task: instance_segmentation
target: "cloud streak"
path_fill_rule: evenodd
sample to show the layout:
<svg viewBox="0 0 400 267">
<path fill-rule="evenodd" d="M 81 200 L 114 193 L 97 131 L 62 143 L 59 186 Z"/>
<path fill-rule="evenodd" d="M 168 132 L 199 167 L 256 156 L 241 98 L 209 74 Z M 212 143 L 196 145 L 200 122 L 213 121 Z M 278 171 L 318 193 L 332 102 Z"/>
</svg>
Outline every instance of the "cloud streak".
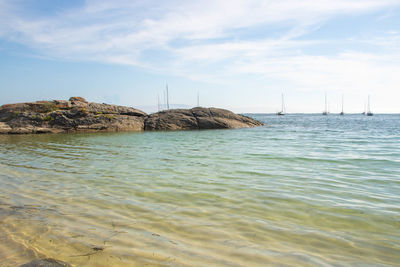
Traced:
<svg viewBox="0 0 400 267">
<path fill-rule="evenodd" d="M 292 83 L 301 90 L 349 88 L 356 91 L 374 87 L 395 88 L 400 82 L 393 74 L 400 71 L 399 58 L 399 33 L 391 29 L 372 39 L 337 40 L 328 41 L 316 38 L 307 38 L 308 34 L 322 27 L 327 22 L 339 16 L 356 16 L 400 6 L 399 1 L 389 0 L 338 0 L 334 2 L 326 0 L 313 1 L 307 0 L 258 1 L 248 0 L 216 1 L 111 1 L 88 0 L 81 6 L 73 6 L 45 16 L 36 16 L 30 13 L 21 2 L 0 0 L 0 37 L 9 41 L 19 43 L 32 48 L 40 55 L 66 60 L 90 61 L 137 66 L 152 71 L 184 76 L 191 79 L 219 83 L 226 83 L 229 76 L 252 74 Z M 366 45 L 377 48 L 378 52 L 362 51 Z M 326 54 L 316 51 L 323 46 L 333 50 Z M 331 44 L 336 42 L 345 48 L 337 49 Z"/>
<path fill-rule="evenodd" d="M 2 1 L 4 21 L 8 22 L 2 26 L 3 37 L 28 45 L 58 54 L 73 56 L 77 54 L 114 53 L 128 53 L 132 50 L 134 55 L 138 52 L 148 49 L 167 50 L 173 46 L 171 42 L 178 39 L 186 42 L 207 41 L 228 38 L 237 40 L 242 38 L 236 31 L 241 29 L 250 30 L 254 27 L 265 27 L 277 25 L 286 25 L 289 29 L 277 38 L 282 39 L 289 39 L 294 36 L 302 35 L 293 32 L 305 32 L 299 28 L 306 28 L 311 25 L 315 25 L 331 16 L 364 12 L 393 5 L 398 1 L 336 1 L 333 6 L 330 1 L 295 1 L 245 1 L 241 0 L 225 1 L 169 1 L 160 5 L 159 1 L 151 1 L 147 2 L 115 1 L 108 3 L 93 0 L 86 2 L 85 6 L 64 11 L 52 16 L 38 18 L 26 16 L 23 6 L 14 6 L 12 2 Z"/>
</svg>

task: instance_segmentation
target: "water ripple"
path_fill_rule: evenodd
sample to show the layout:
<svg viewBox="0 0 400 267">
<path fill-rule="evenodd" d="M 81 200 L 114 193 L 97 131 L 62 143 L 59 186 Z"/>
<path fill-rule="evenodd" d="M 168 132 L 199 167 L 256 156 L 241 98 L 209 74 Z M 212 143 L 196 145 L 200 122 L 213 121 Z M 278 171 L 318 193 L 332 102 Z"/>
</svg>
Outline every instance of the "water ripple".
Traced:
<svg viewBox="0 0 400 267">
<path fill-rule="evenodd" d="M 400 263 L 400 134 L 400 115 L 379 115 L 369 118 L 356 115 L 337 116 L 301 115 L 252 115 L 268 125 L 251 129 L 200 131 L 97 134 L 76 134 L 9 136 L 0 136 L 0 233 L 0 258 L 5 266 L 19 265 L 36 257 L 55 257 L 78 266 L 131 266 L 154 265 L 183 266 L 248 266 L 283 265 L 321 266 L 370 265 L 391 266 Z M 93 253 L 94 246 L 102 246 L 104 250 Z"/>
</svg>

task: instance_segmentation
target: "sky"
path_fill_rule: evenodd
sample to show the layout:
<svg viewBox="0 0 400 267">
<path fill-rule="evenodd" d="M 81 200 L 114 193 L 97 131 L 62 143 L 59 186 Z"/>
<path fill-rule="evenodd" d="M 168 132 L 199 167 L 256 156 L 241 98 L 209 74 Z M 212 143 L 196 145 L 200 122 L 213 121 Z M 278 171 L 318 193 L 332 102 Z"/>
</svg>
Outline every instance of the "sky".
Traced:
<svg viewBox="0 0 400 267">
<path fill-rule="evenodd" d="M 87 0 L 0 0 L 0 104 L 57 99 L 67 99 L 71 96 L 82 96 L 89 101 L 131 106 L 150 112 L 157 111 L 158 98 L 163 102 L 166 83 L 169 88 L 169 101 L 172 107 L 192 107 L 197 105 L 197 95 L 201 106 L 226 108 L 241 113 L 275 112 L 281 109 L 281 95 L 284 95 L 287 113 L 318 113 L 324 111 L 324 98 L 326 93 L 330 112 L 340 113 L 343 99 L 345 113 L 362 113 L 369 94 L 371 99 L 371 108 L 374 113 L 400 113 L 400 0 L 228 0 L 156 0 L 117 0 L 111 1 Z"/>
</svg>

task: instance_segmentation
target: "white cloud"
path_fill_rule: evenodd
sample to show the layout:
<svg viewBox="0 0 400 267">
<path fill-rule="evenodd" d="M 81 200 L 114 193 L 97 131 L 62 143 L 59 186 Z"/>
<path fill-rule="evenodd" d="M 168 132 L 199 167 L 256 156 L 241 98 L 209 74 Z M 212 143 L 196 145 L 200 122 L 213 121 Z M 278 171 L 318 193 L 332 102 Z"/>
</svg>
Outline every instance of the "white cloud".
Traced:
<svg viewBox="0 0 400 267">
<path fill-rule="evenodd" d="M 214 83 L 227 83 L 227 77 L 245 74 L 252 74 L 292 83 L 302 90 L 336 90 L 340 88 L 356 91 L 372 90 L 377 87 L 386 90 L 393 90 L 400 85 L 400 81 L 397 74 L 400 70 L 400 39 L 397 31 L 387 29 L 386 34 L 365 40 L 352 40 L 352 46 L 347 46 L 345 51 L 335 51 L 328 54 L 310 53 L 312 47 L 333 45 L 317 39 L 310 40 L 298 39 L 313 30 L 322 26 L 325 22 L 338 16 L 363 14 L 380 10 L 387 10 L 400 4 L 399 0 L 302 0 L 261 1 L 249 0 L 213 1 L 209 0 L 197 1 L 131 1 L 125 0 L 111 1 L 89 0 L 81 7 L 74 7 L 46 16 L 36 16 L 28 12 L 20 2 L 0 0 L 0 37 L 35 49 L 42 55 L 59 59 L 94 61 L 138 66 L 154 71 L 185 76 L 191 79 L 203 80 Z M 380 52 L 362 51 L 357 48 L 366 44 L 379 48 Z M 163 59 L 153 55 L 155 50 Z M 335 40 L 345 44 L 349 40 Z M 247 36 L 253 31 L 256 33 L 251 37 Z"/>
<path fill-rule="evenodd" d="M 399 1 L 371 1 L 341 0 L 333 2 L 324 0 L 316 1 L 253 1 L 249 0 L 215 1 L 173 1 L 168 3 L 137 1 L 119 1 L 107 2 L 95 0 L 90 0 L 83 8 L 68 10 L 55 16 L 34 18 L 24 15 L 23 7 L 15 7 L 10 2 L 2 1 L 4 15 L 8 22 L 2 28 L 8 30 L 9 35 L 4 37 L 29 45 L 33 45 L 46 51 L 63 56 L 67 54 L 72 57 L 76 54 L 80 57 L 85 53 L 92 52 L 89 54 L 122 52 L 128 55 L 132 50 L 134 55 L 139 51 L 151 48 L 164 49 L 170 47 L 170 42 L 176 39 L 182 39 L 187 41 L 216 39 L 221 38 L 242 38 L 233 32 L 238 29 L 245 29 L 261 25 L 275 25 L 279 23 L 285 24 L 290 28 L 285 39 L 304 33 L 304 27 L 307 27 L 336 14 L 344 14 L 356 12 L 366 12 L 372 9 L 390 6 Z"/>
</svg>

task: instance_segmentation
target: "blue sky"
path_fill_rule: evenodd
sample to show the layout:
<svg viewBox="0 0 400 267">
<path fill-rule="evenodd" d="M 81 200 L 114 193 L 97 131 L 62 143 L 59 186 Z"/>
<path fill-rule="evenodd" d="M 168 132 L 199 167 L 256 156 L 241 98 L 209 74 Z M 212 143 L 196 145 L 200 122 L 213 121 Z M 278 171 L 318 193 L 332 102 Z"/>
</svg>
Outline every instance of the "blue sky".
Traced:
<svg viewBox="0 0 400 267">
<path fill-rule="evenodd" d="M 91 101 L 133 106 L 151 113 L 157 109 L 157 94 L 162 100 L 165 83 L 169 84 L 171 103 L 190 107 L 196 105 L 198 91 L 201 105 L 227 108 L 237 112 L 276 112 L 280 107 L 280 96 L 284 93 L 287 112 L 321 112 L 324 108 L 324 95 L 326 91 L 331 112 L 340 112 L 341 98 L 344 94 L 345 112 L 361 112 L 367 97 L 371 94 L 371 106 L 374 112 L 387 113 L 400 113 L 400 0 L 305 0 L 255 1 L 251 0 L 209 1 L 189 1 L 117 0 L 113 1 L 85 0 L 0 0 L 0 104 L 49 99 L 66 99 L 72 96 L 82 96 Z"/>
</svg>

